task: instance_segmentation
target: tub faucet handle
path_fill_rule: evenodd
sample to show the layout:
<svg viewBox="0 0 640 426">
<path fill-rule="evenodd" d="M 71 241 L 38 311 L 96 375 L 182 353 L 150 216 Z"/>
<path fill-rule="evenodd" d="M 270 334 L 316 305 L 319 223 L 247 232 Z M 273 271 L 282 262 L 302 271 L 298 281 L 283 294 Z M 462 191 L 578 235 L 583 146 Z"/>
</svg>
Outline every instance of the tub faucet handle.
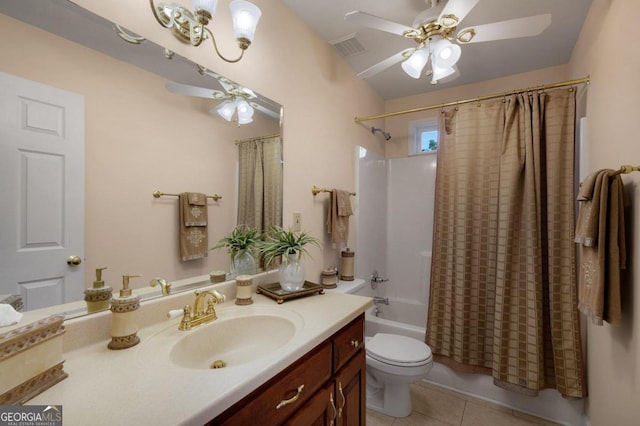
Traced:
<svg viewBox="0 0 640 426">
<path fill-rule="evenodd" d="M 370 278 L 370 282 L 373 289 L 377 288 L 377 285 L 384 282 L 389 281 L 389 279 L 387 278 L 383 278 L 379 275 L 377 270 L 374 270 Z"/>
</svg>

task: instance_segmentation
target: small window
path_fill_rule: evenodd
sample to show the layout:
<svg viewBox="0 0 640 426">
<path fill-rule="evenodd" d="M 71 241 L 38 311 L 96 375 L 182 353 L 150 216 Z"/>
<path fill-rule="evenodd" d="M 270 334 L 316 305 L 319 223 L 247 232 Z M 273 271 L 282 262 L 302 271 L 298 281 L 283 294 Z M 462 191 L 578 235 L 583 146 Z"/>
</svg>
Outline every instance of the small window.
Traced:
<svg viewBox="0 0 640 426">
<path fill-rule="evenodd" d="M 416 155 L 433 153 L 437 152 L 439 135 L 437 117 L 432 117 L 418 121 L 410 122 L 409 127 L 410 140 L 409 155 Z"/>
</svg>

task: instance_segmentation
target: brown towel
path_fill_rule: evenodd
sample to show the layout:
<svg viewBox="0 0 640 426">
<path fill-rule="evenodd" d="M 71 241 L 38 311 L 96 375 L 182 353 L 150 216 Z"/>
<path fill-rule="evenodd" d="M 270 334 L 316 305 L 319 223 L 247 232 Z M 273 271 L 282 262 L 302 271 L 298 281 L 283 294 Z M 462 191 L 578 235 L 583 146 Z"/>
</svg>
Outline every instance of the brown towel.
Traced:
<svg viewBox="0 0 640 426">
<path fill-rule="evenodd" d="M 621 325 L 621 298 L 620 294 L 621 272 L 626 266 L 626 250 L 624 220 L 624 188 L 620 176 L 611 176 L 614 170 L 601 170 L 586 178 L 582 185 L 578 197 L 580 209 L 576 226 L 575 241 L 580 244 L 579 299 L 579 309 L 584 313 L 597 325 L 602 325 L 604 320 L 613 325 Z"/>
<path fill-rule="evenodd" d="M 350 201 L 350 194 L 348 191 L 333 189 L 331 193 L 328 216 L 327 219 L 327 230 L 331 237 L 332 244 L 333 243 L 347 242 L 349 231 L 349 216 L 353 214 Z"/>
<path fill-rule="evenodd" d="M 179 195 L 179 244 L 180 260 L 185 261 L 203 258 L 208 256 L 208 235 L 206 195 L 197 193 L 183 193 Z M 192 194 L 199 194 L 193 197 Z"/>
<path fill-rule="evenodd" d="M 207 206 L 206 201 L 207 199 L 205 194 L 192 192 L 184 193 L 186 196 L 186 203 L 181 203 L 183 208 L 184 222 L 185 226 L 207 226 Z"/>
</svg>

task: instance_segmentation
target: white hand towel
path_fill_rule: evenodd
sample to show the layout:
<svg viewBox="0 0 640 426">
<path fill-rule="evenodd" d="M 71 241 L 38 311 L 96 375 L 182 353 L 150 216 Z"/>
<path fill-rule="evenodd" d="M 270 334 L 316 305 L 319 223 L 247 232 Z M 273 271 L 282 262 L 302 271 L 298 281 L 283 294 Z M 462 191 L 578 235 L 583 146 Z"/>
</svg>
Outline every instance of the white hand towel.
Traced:
<svg viewBox="0 0 640 426">
<path fill-rule="evenodd" d="M 16 311 L 11 305 L 7 304 L 0 304 L 0 326 L 7 326 L 11 325 L 16 324 L 22 319 L 23 314 Z"/>
</svg>

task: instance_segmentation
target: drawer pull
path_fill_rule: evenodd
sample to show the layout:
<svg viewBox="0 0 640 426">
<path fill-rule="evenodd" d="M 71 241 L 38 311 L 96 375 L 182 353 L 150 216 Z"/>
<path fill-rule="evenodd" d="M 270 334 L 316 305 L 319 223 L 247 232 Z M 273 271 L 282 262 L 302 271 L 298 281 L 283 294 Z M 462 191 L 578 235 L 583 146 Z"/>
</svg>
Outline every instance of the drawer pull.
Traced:
<svg viewBox="0 0 640 426">
<path fill-rule="evenodd" d="M 330 393 L 330 403 L 331 407 L 333 410 L 333 420 L 332 418 L 328 426 L 333 426 L 334 424 L 334 422 L 337 417 L 337 412 L 332 393 Z"/>
<path fill-rule="evenodd" d="M 351 344 L 354 348 L 358 348 L 360 344 L 358 340 L 353 340 L 352 339 Z"/>
<path fill-rule="evenodd" d="M 346 399 L 344 395 L 341 382 L 340 381 L 338 386 L 339 392 L 339 394 L 342 399 L 342 402 L 338 410 L 338 414 L 337 415 L 338 418 L 341 418 L 343 409 L 346 403 Z"/>
<path fill-rule="evenodd" d="M 304 385 L 305 384 L 301 385 L 297 388 L 297 393 L 292 398 L 280 401 L 277 405 L 275 409 L 279 409 L 283 407 L 293 403 L 297 401 L 299 398 L 303 389 L 304 389 Z"/>
</svg>

